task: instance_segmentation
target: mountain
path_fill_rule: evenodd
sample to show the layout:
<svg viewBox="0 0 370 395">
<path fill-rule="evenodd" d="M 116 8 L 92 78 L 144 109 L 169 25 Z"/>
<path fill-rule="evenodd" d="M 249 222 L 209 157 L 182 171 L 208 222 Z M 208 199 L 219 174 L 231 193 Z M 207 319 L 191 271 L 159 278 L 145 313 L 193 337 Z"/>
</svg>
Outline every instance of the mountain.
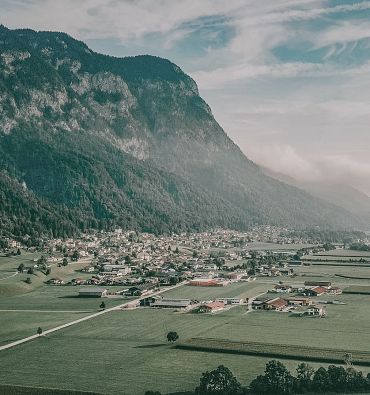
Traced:
<svg viewBox="0 0 370 395">
<path fill-rule="evenodd" d="M 315 181 L 315 182 L 299 181 L 292 177 L 264 168 L 265 173 L 270 176 L 285 183 L 296 187 L 306 191 L 314 196 L 343 208 L 357 216 L 362 218 L 369 223 L 370 221 L 370 197 L 352 186 L 339 183 Z"/>
<path fill-rule="evenodd" d="M 196 83 L 177 66 L 167 60 L 151 56 L 117 58 L 95 53 L 84 44 L 63 33 L 37 32 L 27 29 L 11 30 L 0 26 L 0 173 L 7 198 L 0 202 L 1 230 L 14 234 L 24 234 L 23 217 L 35 224 L 35 230 L 27 228 L 29 233 L 67 236 L 79 229 L 121 227 L 162 233 L 204 229 L 217 226 L 244 229 L 253 224 L 275 224 L 296 227 L 352 228 L 364 225 L 356 215 L 267 176 L 262 169 L 246 158 L 215 120 L 209 107 L 199 95 Z M 14 196 L 17 190 L 22 190 L 16 203 L 8 196 Z"/>
</svg>

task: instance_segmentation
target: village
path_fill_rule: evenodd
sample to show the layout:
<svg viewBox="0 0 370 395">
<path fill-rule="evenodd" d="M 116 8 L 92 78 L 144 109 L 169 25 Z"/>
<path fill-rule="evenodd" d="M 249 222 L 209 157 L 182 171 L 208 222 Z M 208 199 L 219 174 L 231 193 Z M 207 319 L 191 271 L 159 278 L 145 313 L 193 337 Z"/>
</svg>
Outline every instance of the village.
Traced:
<svg viewBox="0 0 370 395">
<path fill-rule="evenodd" d="M 287 312 L 316 317 L 326 317 L 325 301 L 316 302 L 314 298 L 324 295 L 340 295 L 342 290 L 329 282 L 317 281 L 294 284 L 295 269 L 310 264 L 300 259 L 304 255 L 325 251 L 327 247 L 311 240 L 291 238 L 282 235 L 284 229 L 269 226 L 253 228 L 249 233 L 218 229 L 208 232 L 157 237 L 151 234 L 126 231 L 119 229 L 112 232 L 101 232 L 83 235 L 79 238 L 66 240 L 56 239 L 45 241 L 42 246 L 42 256 L 34 262 L 33 267 L 20 267 L 19 270 L 32 274 L 35 270 L 42 271 L 49 275 L 45 283 L 50 286 L 74 286 L 73 295 L 84 298 L 128 299 L 127 308 L 171 308 L 182 312 L 215 313 L 236 306 L 244 306 L 247 312 L 259 310 Z M 231 284 L 263 281 L 267 278 L 273 286 L 262 295 L 254 295 L 249 297 L 179 298 L 168 298 L 161 295 L 151 296 L 159 291 L 178 284 L 188 287 L 227 287 Z M 75 265 L 80 264 L 80 276 L 67 280 L 53 275 L 53 267 Z M 281 247 L 293 245 L 306 245 L 299 250 Z M 265 250 L 263 243 L 268 243 L 280 248 Z M 10 246 L 14 248 L 22 247 L 15 243 Z M 277 281 L 281 277 L 286 281 Z M 341 303 L 336 300 L 329 303 Z"/>
</svg>

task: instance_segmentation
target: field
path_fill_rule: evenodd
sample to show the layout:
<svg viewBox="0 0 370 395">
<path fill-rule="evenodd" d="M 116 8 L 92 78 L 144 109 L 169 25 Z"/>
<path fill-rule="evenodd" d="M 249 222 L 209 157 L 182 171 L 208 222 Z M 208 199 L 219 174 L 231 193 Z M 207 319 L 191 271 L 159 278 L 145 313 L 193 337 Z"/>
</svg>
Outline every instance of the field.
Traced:
<svg viewBox="0 0 370 395">
<path fill-rule="evenodd" d="M 101 300 L 93 298 L 84 299 L 77 296 L 79 287 L 67 286 L 50 286 L 43 283 L 50 277 L 59 277 L 67 281 L 75 277 L 82 277 L 87 275 L 77 271 L 86 265 L 86 262 L 80 262 L 59 268 L 53 264 L 51 275 L 47 277 L 38 271 L 33 276 L 25 273 L 7 277 L 14 273 L 19 264 L 23 263 L 27 266 L 34 264 L 33 259 L 37 259 L 40 255 L 24 253 L 20 256 L 12 257 L 0 257 L 0 271 L 4 276 L 0 283 L 0 345 L 34 334 L 39 326 L 45 330 L 79 318 L 89 313 L 98 311 Z M 105 299 L 107 308 L 125 302 L 121 299 Z M 32 284 L 26 284 L 24 280 L 31 276 Z"/>
<path fill-rule="evenodd" d="M 0 363 L 0 377 L 3 383 L 53 387 L 56 381 L 61 389 L 85 390 L 89 389 L 108 394 L 142 395 L 147 389 L 155 389 L 164 393 L 194 389 L 203 371 L 215 368 L 221 363 L 231 368 L 243 383 L 247 383 L 254 376 L 263 371 L 267 358 L 223 354 L 219 355 L 177 349 L 167 344 L 165 337 L 169 330 L 177 330 L 181 338 L 200 336 L 208 336 L 209 331 L 224 328 L 224 337 L 235 319 L 239 320 L 239 309 L 233 309 L 221 314 L 211 315 L 179 314 L 166 310 L 142 309 L 138 310 L 113 312 L 93 320 L 40 339 L 13 349 L 2 352 Z M 293 369 L 297 364 L 290 360 L 287 365 Z M 35 374 L 35 365 L 39 372 L 47 372 L 47 374 Z M 13 369 L 21 363 L 23 369 Z"/>
<path fill-rule="evenodd" d="M 217 298 L 228 298 L 234 297 L 245 298 L 255 296 L 263 292 L 265 292 L 270 288 L 268 285 L 256 282 L 247 282 L 243 283 L 235 283 L 222 287 L 208 287 L 188 286 L 184 286 L 164 293 L 162 297 L 175 298 L 181 298 L 201 300 L 209 300 Z"/>
<path fill-rule="evenodd" d="M 191 350 L 238 354 L 264 356 L 271 358 L 298 359 L 308 361 L 316 361 L 339 364 L 343 364 L 344 355 L 350 351 L 348 349 L 315 347 L 302 345 L 297 346 L 263 342 L 248 342 L 232 341 L 228 339 L 198 338 L 190 338 L 181 343 L 177 344 L 176 348 Z M 370 366 L 370 351 L 350 350 L 354 364 L 359 365 Z"/>
<path fill-rule="evenodd" d="M 262 373 L 268 359 L 268 351 L 292 350 L 304 358 L 309 349 L 340 349 L 337 359 L 343 351 L 370 353 L 370 295 L 345 294 L 334 297 L 322 296 L 317 301 L 340 299 L 344 305 L 327 305 L 327 318 L 299 317 L 289 313 L 260 311 L 247 312 L 245 306 L 239 306 L 214 314 L 196 314 L 180 312 L 170 309 L 154 309 L 146 308 L 111 312 L 7 350 L 0 352 L 0 379 L 3 384 L 33 386 L 53 388 L 57 382 L 60 389 L 72 389 L 78 391 L 94 391 L 104 394 L 142 395 L 148 389 L 160 391 L 164 394 L 195 389 L 202 372 L 223 364 L 231 369 L 242 383 L 246 384 L 257 375 Z M 70 321 L 98 308 L 99 299 L 80 299 L 73 296 L 79 287 L 57 286 L 45 286 L 42 278 L 32 283 L 33 288 L 18 295 L 4 295 L 0 298 L 0 339 L 4 342 L 34 333 L 36 326 L 47 328 Z M 231 284 L 224 287 L 197 287 L 185 286 L 163 293 L 164 297 L 206 300 L 224 297 L 252 297 L 271 289 L 278 281 L 300 283 L 306 280 L 328 280 L 343 288 L 363 286 L 369 287 L 369 280 L 337 277 L 337 274 L 365 277 L 370 275 L 370 268 L 360 267 L 315 265 L 296 268 L 297 277 L 260 278 L 252 282 Z M 172 330 L 177 331 L 182 343 L 191 338 L 209 338 L 249 344 L 262 343 L 265 351 L 259 355 L 244 355 L 179 349 L 167 343 L 166 334 Z M 293 371 L 297 365 L 298 361 L 284 359 L 284 364 Z M 74 268 L 68 267 L 65 276 L 77 276 Z M 10 284 L 19 282 L 16 276 L 3 282 Z M 23 312 L 1 311 L 13 309 L 28 310 Z M 35 365 L 38 372 L 48 372 L 44 374 L 35 374 Z M 324 363 L 309 363 L 315 367 Z M 106 299 L 107 304 L 118 302 Z M 366 374 L 370 368 L 362 367 Z M 13 368 L 22 365 L 22 370 Z"/>
</svg>

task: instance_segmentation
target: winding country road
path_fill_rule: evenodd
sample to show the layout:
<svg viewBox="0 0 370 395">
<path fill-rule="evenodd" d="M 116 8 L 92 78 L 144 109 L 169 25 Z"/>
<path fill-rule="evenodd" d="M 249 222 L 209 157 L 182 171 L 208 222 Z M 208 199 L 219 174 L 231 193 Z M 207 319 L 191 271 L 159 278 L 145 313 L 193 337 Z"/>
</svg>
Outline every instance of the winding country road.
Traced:
<svg viewBox="0 0 370 395">
<path fill-rule="evenodd" d="M 97 317 L 110 312 L 124 308 L 131 304 L 138 302 L 142 299 L 148 296 L 154 296 L 173 289 L 183 286 L 186 282 L 186 281 L 178 284 L 174 286 L 162 289 L 163 290 L 158 291 L 137 299 L 131 300 L 127 302 L 117 306 L 103 310 L 87 316 L 81 318 L 53 328 L 46 330 L 40 335 L 36 334 L 4 345 L 0 346 L 0 351 L 2 351 L 33 340 L 41 336 L 49 334 L 80 323 Z"/>
</svg>

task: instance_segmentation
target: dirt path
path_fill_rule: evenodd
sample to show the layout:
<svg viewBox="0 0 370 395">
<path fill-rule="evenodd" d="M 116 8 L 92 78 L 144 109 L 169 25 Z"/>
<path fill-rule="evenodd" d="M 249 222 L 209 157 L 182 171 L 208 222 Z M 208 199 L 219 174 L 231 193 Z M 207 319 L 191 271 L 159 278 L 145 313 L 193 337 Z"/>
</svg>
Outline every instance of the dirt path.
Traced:
<svg viewBox="0 0 370 395">
<path fill-rule="evenodd" d="M 18 275 L 18 272 L 16 272 L 6 277 L 0 279 L 0 281 L 2 281 L 8 279 L 17 275 Z"/>
</svg>

